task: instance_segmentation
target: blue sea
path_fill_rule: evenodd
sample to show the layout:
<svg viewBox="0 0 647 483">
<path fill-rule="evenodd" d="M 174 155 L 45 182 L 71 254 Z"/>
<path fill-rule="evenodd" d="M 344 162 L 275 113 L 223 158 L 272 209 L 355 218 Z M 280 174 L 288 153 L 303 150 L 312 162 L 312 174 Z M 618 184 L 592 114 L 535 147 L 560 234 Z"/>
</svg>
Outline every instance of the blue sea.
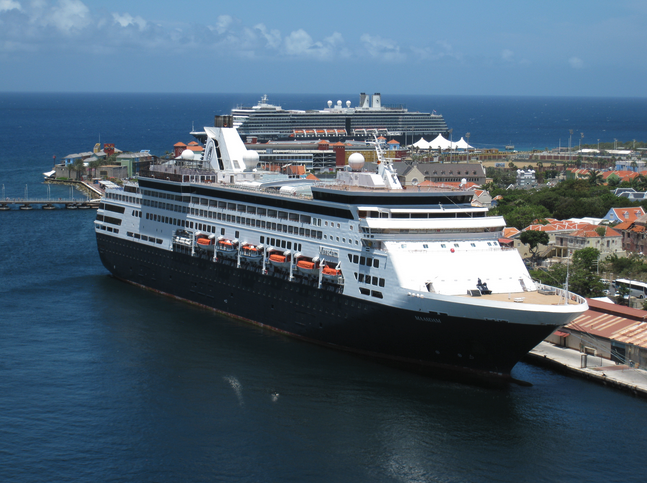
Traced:
<svg viewBox="0 0 647 483">
<path fill-rule="evenodd" d="M 511 386 L 498 391 L 409 374 L 362 358 L 293 340 L 111 279 L 99 261 L 93 233 L 93 210 L 18 211 L 0 212 L 0 482 L 473 482 L 576 482 L 643 481 L 647 400 L 520 362 L 512 375 L 532 383 L 532 387 Z M 191 141 L 190 130 L 213 124 L 213 117 L 239 104 L 253 104 L 263 93 L 249 95 L 69 94 L 0 94 L 0 183 L 6 197 L 40 197 L 48 195 L 41 174 L 67 154 L 91 150 L 96 142 L 114 142 L 118 149 L 163 154 L 179 141 Z M 382 96 L 385 104 L 405 103 L 410 110 L 441 112 L 455 133 L 471 132 L 470 143 L 480 147 L 513 144 L 519 149 L 565 146 L 571 129 L 585 134 L 584 141 L 647 141 L 647 99 L 603 99 L 401 96 Z M 268 95 L 285 108 L 322 107 L 328 99 L 356 102 L 357 95 Z M 69 197 L 68 187 L 52 186 L 50 197 Z"/>
</svg>

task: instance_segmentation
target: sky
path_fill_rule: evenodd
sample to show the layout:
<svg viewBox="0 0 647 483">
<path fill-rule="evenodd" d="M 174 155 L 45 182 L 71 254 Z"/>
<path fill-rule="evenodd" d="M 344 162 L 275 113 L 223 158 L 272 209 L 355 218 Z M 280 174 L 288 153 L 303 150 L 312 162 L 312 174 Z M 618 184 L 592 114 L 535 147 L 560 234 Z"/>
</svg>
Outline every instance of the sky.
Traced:
<svg viewBox="0 0 647 483">
<path fill-rule="evenodd" d="M 646 97 L 647 76 L 647 0 L 466 0 L 352 1 L 328 0 L 321 2 L 298 1 L 140 0 L 0 0 L 0 92 L 168 92 L 191 93 L 330 93 L 379 92 L 388 94 Z"/>
</svg>

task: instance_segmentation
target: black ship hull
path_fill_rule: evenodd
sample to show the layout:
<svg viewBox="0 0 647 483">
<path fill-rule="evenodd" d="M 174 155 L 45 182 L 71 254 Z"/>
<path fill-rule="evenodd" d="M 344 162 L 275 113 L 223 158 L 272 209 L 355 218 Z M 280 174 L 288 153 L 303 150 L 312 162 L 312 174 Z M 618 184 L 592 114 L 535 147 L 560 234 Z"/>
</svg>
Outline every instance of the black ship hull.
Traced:
<svg viewBox="0 0 647 483">
<path fill-rule="evenodd" d="M 411 311 L 344 295 L 335 290 L 327 290 L 235 266 L 230 262 L 218 262 L 97 233 L 98 250 L 103 264 L 117 278 L 168 295 L 185 300 L 288 335 L 319 344 L 376 358 L 411 370 L 443 376 L 482 380 L 511 381 L 510 371 L 534 346 L 554 331 L 556 327 L 518 324 Z"/>
</svg>

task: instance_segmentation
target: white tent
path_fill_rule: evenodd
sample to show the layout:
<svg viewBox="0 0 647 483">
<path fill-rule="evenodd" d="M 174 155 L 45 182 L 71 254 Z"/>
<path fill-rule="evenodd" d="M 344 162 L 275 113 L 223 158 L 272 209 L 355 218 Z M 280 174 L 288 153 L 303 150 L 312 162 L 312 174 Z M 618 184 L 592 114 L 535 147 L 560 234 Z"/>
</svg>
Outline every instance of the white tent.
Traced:
<svg viewBox="0 0 647 483">
<path fill-rule="evenodd" d="M 425 150 L 429 149 L 430 143 L 425 140 L 421 136 L 420 140 L 413 144 L 414 147 Z"/>
<path fill-rule="evenodd" d="M 473 149 L 473 146 L 469 145 L 461 136 L 461 139 L 456 143 L 454 143 L 456 149 Z"/>
<path fill-rule="evenodd" d="M 431 140 L 430 147 L 433 149 L 440 149 L 444 150 L 453 148 L 452 147 L 452 143 L 441 135 L 439 134 L 432 142 Z"/>
</svg>

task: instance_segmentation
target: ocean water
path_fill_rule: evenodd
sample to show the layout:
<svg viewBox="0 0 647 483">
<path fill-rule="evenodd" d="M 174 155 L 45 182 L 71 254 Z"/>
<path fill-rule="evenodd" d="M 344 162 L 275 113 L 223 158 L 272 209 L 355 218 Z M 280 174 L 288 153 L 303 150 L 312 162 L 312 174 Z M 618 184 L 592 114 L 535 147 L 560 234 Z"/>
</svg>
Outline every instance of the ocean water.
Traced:
<svg viewBox="0 0 647 483">
<path fill-rule="evenodd" d="M 647 425 L 647 401 L 614 390 L 522 363 L 513 370 L 514 377 L 531 382 L 533 387 L 511 386 L 500 391 L 421 377 L 354 356 L 300 342 L 113 280 L 99 261 L 93 233 L 94 211 L 0 211 L 0 482 L 174 482 L 181 481 L 268 482 L 301 481 L 341 482 L 642 481 L 647 444 L 641 430 Z M 189 142 L 191 126 L 210 125 L 213 115 L 226 112 L 237 103 L 252 103 L 260 96 L 0 94 L 0 181 L 7 197 L 47 195 L 41 173 L 51 168 L 52 157 L 88 150 L 100 139 L 124 150 L 148 149 L 161 155 L 178 141 Z M 435 98 L 410 96 L 408 108 L 443 112 L 450 126 L 471 132 L 474 142 L 478 125 L 487 125 L 488 138 L 518 145 L 537 142 L 541 133 L 510 138 L 512 130 L 535 133 L 532 119 L 543 126 L 554 124 L 548 140 L 577 122 L 619 139 L 647 140 L 644 101 L 494 98 Z M 286 107 L 317 106 L 316 99 L 337 96 L 274 97 Z M 482 112 L 498 104 L 498 126 L 482 121 Z M 52 186 L 51 197 L 68 197 L 69 188 Z M 551 117 L 558 104 L 566 107 Z"/>
</svg>

